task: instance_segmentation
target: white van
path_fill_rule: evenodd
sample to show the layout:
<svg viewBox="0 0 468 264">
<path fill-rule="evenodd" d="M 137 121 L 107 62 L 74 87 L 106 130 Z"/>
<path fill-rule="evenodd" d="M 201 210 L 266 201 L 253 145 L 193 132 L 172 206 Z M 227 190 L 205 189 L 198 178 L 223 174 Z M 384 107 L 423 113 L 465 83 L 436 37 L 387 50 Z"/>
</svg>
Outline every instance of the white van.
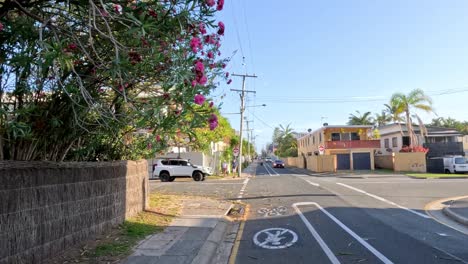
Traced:
<svg viewBox="0 0 468 264">
<path fill-rule="evenodd" d="M 468 161 L 465 157 L 461 156 L 452 156 L 450 157 L 444 157 L 444 171 L 447 173 L 463 173 L 468 172 Z"/>
</svg>

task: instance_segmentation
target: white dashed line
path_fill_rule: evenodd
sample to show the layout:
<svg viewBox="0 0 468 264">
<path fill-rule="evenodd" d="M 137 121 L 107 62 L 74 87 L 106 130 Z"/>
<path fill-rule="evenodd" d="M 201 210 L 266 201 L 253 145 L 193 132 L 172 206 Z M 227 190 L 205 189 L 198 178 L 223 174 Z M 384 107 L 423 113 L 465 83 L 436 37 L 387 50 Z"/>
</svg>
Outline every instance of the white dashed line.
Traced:
<svg viewBox="0 0 468 264">
<path fill-rule="evenodd" d="M 397 204 L 384 198 L 378 196 L 367 192 L 349 185 L 341 183 L 337 183 L 337 184 L 355 191 L 358 192 L 359 192 L 368 196 L 386 203 L 394 206 L 412 213 L 417 215 L 426 219 L 430 219 L 432 218 L 427 215 L 420 213 L 408 208 Z"/>
</svg>

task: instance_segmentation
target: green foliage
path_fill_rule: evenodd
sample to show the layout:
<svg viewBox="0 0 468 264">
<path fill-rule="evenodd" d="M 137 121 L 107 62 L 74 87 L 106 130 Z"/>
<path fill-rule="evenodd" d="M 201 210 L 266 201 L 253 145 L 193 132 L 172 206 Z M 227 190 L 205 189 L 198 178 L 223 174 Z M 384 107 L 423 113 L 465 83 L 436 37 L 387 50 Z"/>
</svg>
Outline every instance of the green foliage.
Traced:
<svg viewBox="0 0 468 264">
<path fill-rule="evenodd" d="M 275 155 L 282 157 L 298 157 L 297 140 L 293 134 L 293 130 L 294 129 L 290 128 L 290 124 L 289 124 L 285 127 L 281 125 L 279 127 L 275 128 L 275 131 L 277 131 L 276 140 L 277 141 L 272 144 L 277 144 L 277 150 L 275 151 Z"/>
<path fill-rule="evenodd" d="M 204 1 L 191 0 L 151 1 L 130 1 L 111 3 L 106 1 L 20 1 L 24 4 L 20 9 L 18 4 L 4 4 L 0 10 L 0 22 L 3 26 L 0 36 L 0 159 L 29 160 L 104 160 L 137 159 L 150 156 L 178 140 L 180 134 L 187 135 L 192 139 L 198 138 L 192 131 L 196 128 L 207 127 L 208 118 L 216 111 L 205 102 L 202 106 L 194 104 L 194 96 L 198 94 L 207 96 L 219 84 L 216 80 L 226 78 L 223 69 L 228 60 L 215 57 L 218 52 L 220 37 L 216 34 L 215 7 L 208 7 Z M 199 148 L 207 148 L 202 141 Z M 202 41 L 198 46 L 196 36 Z M 205 33 L 201 24 L 209 31 Z"/>
<path fill-rule="evenodd" d="M 455 129 L 461 133 L 465 135 L 468 135 L 468 121 L 459 121 L 449 117 L 447 118 L 441 117 L 439 117 L 431 120 L 433 121 L 428 125 L 431 126 L 440 127 L 451 128 Z"/>
<path fill-rule="evenodd" d="M 366 112 L 362 114 L 358 111 L 356 111 L 357 115 L 353 114 L 350 114 L 349 119 L 350 120 L 346 123 L 349 125 L 372 125 L 374 122 L 371 116 L 371 112 Z"/>
</svg>

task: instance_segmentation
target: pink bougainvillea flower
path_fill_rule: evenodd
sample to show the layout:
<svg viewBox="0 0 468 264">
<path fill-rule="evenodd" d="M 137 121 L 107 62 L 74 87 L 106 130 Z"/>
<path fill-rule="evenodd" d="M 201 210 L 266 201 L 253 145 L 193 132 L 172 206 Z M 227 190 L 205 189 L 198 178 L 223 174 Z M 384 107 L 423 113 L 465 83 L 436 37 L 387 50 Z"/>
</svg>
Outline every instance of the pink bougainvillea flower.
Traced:
<svg viewBox="0 0 468 264">
<path fill-rule="evenodd" d="M 224 35 L 225 27 L 224 23 L 220 21 L 218 23 L 218 35 Z"/>
<path fill-rule="evenodd" d="M 226 75 L 225 75 L 227 79 L 229 76 L 229 72 L 226 72 Z"/>
<path fill-rule="evenodd" d="M 233 79 L 229 79 L 227 83 L 228 85 L 231 84 L 232 80 Z"/>
<path fill-rule="evenodd" d="M 4 27 L 2 23 L 0 21 L 0 32 L 3 31 Z"/>
<path fill-rule="evenodd" d="M 116 13 L 121 14 L 122 14 L 122 10 L 123 10 L 121 5 L 119 4 L 114 4 L 113 6 Z"/>
<path fill-rule="evenodd" d="M 200 39 L 196 37 L 193 37 L 190 41 L 190 46 L 193 52 L 196 53 L 197 53 L 199 49 L 202 49 L 202 45 Z"/>
<path fill-rule="evenodd" d="M 199 105 L 202 105 L 205 101 L 205 97 L 203 95 L 199 94 L 197 94 L 196 96 L 195 94 L 194 101 L 195 103 Z"/>
<path fill-rule="evenodd" d="M 160 135 L 156 135 L 156 141 L 161 141 L 161 139 Z"/>
<path fill-rule="evenodd" d="M 215 5 L 215 0 L 206 0 L 206 4 L 211 7 Z"/>
<path fill-rule="evenodd" d="M 209 105 L 210 108 L 212 108 L 214 104 L 213 102 L 210 102 Z"/>
<path fill-rule="evenodd" d="M 198 81 L 199 84 L 201 85 L 205 85 L 207 82 L 207 77 L 204 75 L 200 77 Z"/>
<path fill-rule="evenodd" d="M 224 0 L 218 0 L 217 3 L 217 10 L 220 11 L 223 9 L 224 4 Z"/>
<path fill-rule="evenodd" d="M 215 114 L 211 114 L 211 115 L 208 120 L 209 124 L 210 130 L 214 130 L 218 125 L 218 118 Z"/>
<path fill-rule="evenodd" d="M 212 51 L 209 51 L 207 55 L 207 56 L 209 59 L 213 59 L 214 57 L 214 55 Z"/>
<path fill-rule="evenodd" d="M 195 71 L 198 72 L 203 73 L 204 71 L 204 65 L 199 59 L 195 64 Z"/>
<path fill-rule="evenodd" d="M 195 80 L 194 79 L 191 83 L 192 87 L 195 87 L 197 85 L 197 81 Z"/>
<path fill-rule="evenodd" d="M 207 33 L 206 28 L 204 23 L 200 23 L 199 26 L 200 33 L 204 35 L 205 34 Z"/>
<path fill-rule="evenodd" d="M 151 149 L 152 148 L 152 144 L 150 143 L 148 143 L 147 146 L 148 149 Z"/>
</svg>

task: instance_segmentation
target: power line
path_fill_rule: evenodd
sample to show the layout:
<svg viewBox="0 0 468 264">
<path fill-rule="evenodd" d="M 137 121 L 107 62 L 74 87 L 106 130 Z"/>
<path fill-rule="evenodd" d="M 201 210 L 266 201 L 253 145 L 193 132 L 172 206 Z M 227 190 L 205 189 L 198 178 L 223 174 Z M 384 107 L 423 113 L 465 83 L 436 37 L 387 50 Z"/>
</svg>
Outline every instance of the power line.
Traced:
<svg viewBox="0 0 468 264">
<path fill-rule="evenodd" d="M 358 97 L 354 96 L 338 97 L 287 97 L 281 96 L 283 97 L 258 97 L 263 101 L 275 102 L 280 103 L 341 103 L 364 102 L 369 102 L 386 101 L 390 98 L 383 96 L 374 96 Z M 427 94 L 431 96 L 452 94 L 468 92 L 468 88 L 460 88 L 458 89 L 449 89 L 434 91 L 428 91 Z"/>
</svg>

